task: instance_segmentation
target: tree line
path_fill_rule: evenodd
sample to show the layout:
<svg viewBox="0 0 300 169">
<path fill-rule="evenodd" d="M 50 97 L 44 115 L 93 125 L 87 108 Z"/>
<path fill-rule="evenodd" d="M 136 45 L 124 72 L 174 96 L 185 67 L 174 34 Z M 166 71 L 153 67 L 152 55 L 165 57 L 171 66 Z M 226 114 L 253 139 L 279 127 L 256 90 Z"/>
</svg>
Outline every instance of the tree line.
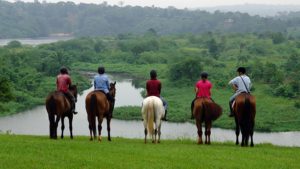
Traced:
<svg viewBox="0 0 300 169">
<path fill-rule="evenodd" d="M 167 36 L 159 36 L 152 31 L 154 30 L 148 30 L 148 32 L 142 35 L 129 35 L 88 38 L 81 38 L 49 44 L 45 44 L 35 47 L 25 46 L 17 41 L 13 41 L 4 47 L 0 47 L 0 112 L 5 113 L 17 111 L 38 104 L 43 104 L 44 99 L 48 92 L 55 89 L 55 78 L 61 66 L 66 66 L 71 70 L 71 74 L 75 81 L 80 83 L 81 90 L 89 87 L 89 81 L 80 75 L 80 70 L 92 70 L 83 64 L 104 65 L 124 64 L 128 67 L 121 70 L 118 70 L 112 66 L 110 72 L 128 72 L 127 68 L 134 65 L 144 67 L 148 65 L 156 67 L 161 70 L 160 77 L 164 82 L 181 87 L 192 86 L 199 77 L 199 73 L 203 70 L 208 71 L 217 89 L 218 88 L 227 88 L 228 79 L 235 76 L 235 69 L 238 65 L 247 67 L 248 73 L 255 83 L 253 84 L 263 84 L 268 87 L 265 94 L 277 97 L 284 97 L 292 99 L 297 99 L 300 95 L 300 79 L 298 75 L 300 68 L 300 44 L 298 40 L 288 39 L 284 34 L 280 41 L 275 40 L 279 33 L 243 34 L 229 34 L 225 35 L 216 33 L 192 34 L 187 34 Z M 144 81 L 148 76 L 140 77 L 140 81 Z M 145 87 L 141 85 L 138 87 Z"/>
<path fill-rule="evenodd" d="M 300 13 L 294 12 L 287 16 L 277 17 L 272 18 L 268 17 L 251 16 L 247 13 L 233 12 L 222 12 L 218 11 L 211 13 L 199 10 L 181 10 L 171 7 L 165 9 L 154 7 L 122 6 L 111 6 L 106 3 L 98 4 L 83 4 L 85 3 L 76 4 L 72 2 L 65 2 L 51 3 L 35 1 L 34 3 L 27 3 L 20 1 L 12 3 L 5 1 L 0 1 L 0 38 L 45 37 L 59 33 L 63 33 L 75 36 L 89 36 L 112 35 L 132 33 L 137 34 L 144 34 L 147 30 L 152 28 L 158 35 L 190 33 L 202 33 L 210 31 L 215 32 L 228 32 L 243 33 L 264 32 L 268 31 L 277 32 L 298 36 L 299 19 Z"/>
</svg>

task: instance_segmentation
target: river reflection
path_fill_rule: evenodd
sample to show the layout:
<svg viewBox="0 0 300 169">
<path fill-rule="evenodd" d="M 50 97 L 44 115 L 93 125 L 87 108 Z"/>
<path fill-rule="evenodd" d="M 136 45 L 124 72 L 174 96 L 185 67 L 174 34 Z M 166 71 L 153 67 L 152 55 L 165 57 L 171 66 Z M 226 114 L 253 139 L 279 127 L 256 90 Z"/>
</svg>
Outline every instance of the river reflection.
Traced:
<svg viewBox="0 0 300 169">
<path fill-rule="evenodd" d="M 44 106 L 39 106 L 31 110 L 26 111 L 13 115 L 0 118 L 0 130 L 3 132 L 9 131 L 15 134 L 38 135 L 48 135 L 49 129 L 49 123 L 46 110 Z M 116 106 L 136 105 L 140 105 L 143 99 L 140 94 L 143 89 L 136 89 L 132 84 L 131 79 L 125 79 L 121 80 L 116 77 L 117 85 Z M 254 132 L 254 143 L 271 143 L 275 145 L 290 146 L 300 146 L 300 132 L 290 132 L 268 133 L 260 133 Z M 178 123 L 162 122 L 162 139 L 191 139 L 196 140 L 197 136 L 196 125 L 189 123 Z M 111 133 L 112 137 L 139 138 L 144 138 L 144 132 L 142 121 L 128 121 L 112 119 L 111 126 Z M 74 136 L 79 135 L 89 135 L 88 123 L 85 108 L 85 98 L 88 92 L 92 91 L 93 87 L 83 92 L 83 94 L 78 97 L 77 108 L 78 114 L 74 116 L 73 129 Z M 220 142 L 231 141 L 235 141 L 235 132 L 232 130 L 228 130 L 212 128 L 211 140 Z M 103 124 L 103 136 L 107 136 L 106 123 L 104 119 Z M 68 121 L 66 118 L 65 120 L 66 127 L 65 134 L 69 136 Z M 60 133 L 60 129 L 58 129 L 58 133 Z"/>
</svg>

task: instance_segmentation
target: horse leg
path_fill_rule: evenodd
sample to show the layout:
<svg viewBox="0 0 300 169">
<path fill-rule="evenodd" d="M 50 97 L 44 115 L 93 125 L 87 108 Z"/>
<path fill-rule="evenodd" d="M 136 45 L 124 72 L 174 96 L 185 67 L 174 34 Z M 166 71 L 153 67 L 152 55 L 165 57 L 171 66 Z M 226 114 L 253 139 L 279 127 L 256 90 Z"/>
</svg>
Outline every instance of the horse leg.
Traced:
<svg viewBox="0 0 300 169">
<path fill-rule="evenodd" d="M 205 122 L 205 144 L 210 144 L 210 140 L 211 130 L 211 121 L 209 122 Z"/>
<path fill-rule="evenodd" d="M 158 143 L 160 143 L 161 129 L 161 123 L 159 123 L 158 130 Z"/>
<path fill-rule="evenodd" d="M 154 141 L 153 139 L 152 143 L 157 143 L 157 129 L 155 129 L 154 132 Z"/>
<path fill-rule="evenodd" d="M 55 122 L 54 135 L 54 139 L 57 139 L 57 130 L 59 121 L 61 117 L 58 115 L 57 114 Z"/>
<path fill-rule="evenodd" d="M 196 120 L 196 124 L 198 131 L 197 130 L 198 134 L 198 144 L 203 144 L 202 139 L 202 131 L 201 120 L 197 120 L 197 118 L 195 118 Z"/>
<path fill-rule="evenodd" d="M 65 116 L 63 116 L 61 120 L 61 139 L 65 138 L 64 137 L 63 134 L 65 126 L 64 123 Z"/>
<path fill-rule="evenodd" d="M 101 117 L 98 117 L 98 129 L 99 137 L 98 135 L 98 140 L 100 143 L 102 139 L 101 134 L 102 128 L 103 116 L 99 116 Z"/>
<path fill-rule="evenodd" d="M 235 116 L 236 130 L 235 132 L 236 136 L 236 145 L 240 144 L 239 143 L 239 139 L 240 129 L 237 117 Z"/>
<path fill-rule="evenodd" d="M 111 117 L 107 117 L 106 120 L 107 118 L 107 125 L 108 137 L 108 141 L 111 141 L 110 132 L 111 129 L 110 128 Z"/>
<path fill-rule="evenodd" d="M 54 138 L 54 134 L 55 120 L 55 116 L 54 115 L 49 113 L 48 115 L 49 121 L 49 133 L 50 139 L 53 139 Z"/>
<path fill-rule="evenodd" d="M 254 128 L 254 125 L 252 124 L 250 131 L 251 142 L 250 146 L 253 147 L 254 147 L 253 138 L 253 134 L 254 130 L 253 132 Z"/>
<path fill-rule="evenodd" d="M 147 128 L 145 128 L 144 131 L 145 135 L 144 142 L 146 145 L 147 140 L 146 136 L 147 138 Z"/>
<path fill-rule="evenodd" d="M 73 127 L 72 126 L 73 114 L 72 114 L 70 115 L 69 116 L 69 126 L 70 134 L 70 138 L 73 139 L 73 132 L 72 131 Z"/>
</svg>

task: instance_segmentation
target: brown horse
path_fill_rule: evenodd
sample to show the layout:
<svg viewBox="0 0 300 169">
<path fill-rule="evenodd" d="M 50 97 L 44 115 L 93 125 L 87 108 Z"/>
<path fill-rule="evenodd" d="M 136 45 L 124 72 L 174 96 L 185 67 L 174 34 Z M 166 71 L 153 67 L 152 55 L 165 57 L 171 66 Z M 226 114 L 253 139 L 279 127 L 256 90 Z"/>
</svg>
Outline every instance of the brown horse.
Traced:
<svg viewBox="0 0 300 169">
<path fill-rule="evenodd" d="M 103 92 L 99 91 L 91 91 L 86 97 L 86 109 L 88 117 L 89 126 L 90 134 L 90 140 L 93 141 L 93 135 L 95 140 L 96 138 L 96 117 L 98 117 L 98 131 L 99 135 L 98 140 L 101 141 L 101 137 L 102 123 L 104 117 L 106 117 L 107 121 L 108 139 L 110 141 L 111 141 L 110 132 L 110 122 L 111 120 L 114 107 L 114 102 L 112 103 L 107 100 L 106 96 Z M 109 92 L 114 99 L 116 92 L 116 87 L 115 89 L 116 82 L 112 83 L 110 83 L 110 87 Z"/>
<path fill-rule="evenodd" d="M 212 122 L 213 121 L 220 117 L 222 113 L 222 108 L 211 100 L 207 98 L 197 98 L 194 103 L 193 115 L 194 115 L 196 121 L 196 125 L 198 130 L 198 144 L 203 144 L 202 139 L 202 122 L 206 123 L 205 124 L 205 144 L 210 144 L 210 136 L 211 132 Z"/>
<path fill-rule="evenodd" d="M 239 138 L 240 129 L 242 134 L 242 139 L 241 146 L 248 146 L 249 135 L 251 138 L 251 147 L 253 147 L 254 146 L 253 141 L 253 136 L 255 120 L 256 110 L 256 104 L 255 97 L 247 93 L 240 93 L 235 99 L 235 103 L 233 109 L 235 117 L 236 129 L 236 145 L 240 144 L 239 143 L 238 136 Z"/>
<path fill-rule="evenodd" d="M 48 113 L 48 116 L 50 124 L 49 126 L 50 132 L 50 138 L 53 139 L 57 139 L 57 130 L 58 124 L 60 119 L 62 119 L 61 124 L 61 130 L 62 130 L 61 134 L 61 138 L 63 138 L 63 132 L 65 127 L 64 124 L 64 118 L 67 117 L 69 118 L 69 120 L 70 138 L 73 139 L 72 126 L 73 114 L 71 111 L 71 103 L 63 93 L 58 91 L 50 92 L 46 99 L 46 109 Z M 70 92 L 72 93 L 76 100 L 77 100 L 77 89 L 76 85 L 71 85 L 69 88 Z"/>
</svg>

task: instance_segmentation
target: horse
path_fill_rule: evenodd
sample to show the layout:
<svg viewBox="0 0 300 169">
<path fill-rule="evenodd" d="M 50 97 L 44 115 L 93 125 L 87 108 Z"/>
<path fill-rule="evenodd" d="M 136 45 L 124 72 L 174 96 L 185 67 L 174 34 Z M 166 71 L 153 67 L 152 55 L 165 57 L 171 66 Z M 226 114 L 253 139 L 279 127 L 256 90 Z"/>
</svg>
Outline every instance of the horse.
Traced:
<svg viewBox="0 0 300 169">
<path fill-rule="evenodd" d="M 59 91 L 55 91 L 50 93 L 49 94 L 46 98 L 45 105 L 46 105 L 46 109 L 48 113 L 49 123 L 50 123 L 49 127 L 50 131 L 50 139 L 57 139 L 57 129 L 59 121 L 61 118 L 61 138 L 63 138 L 63 132 L 65 127 L 64 122 L 64 118 L 67 117 L 69 118 L 69 122 L 70 138 L 73 139 L 72 127 L 73 113 L 72 111 L 71 113 L 71 104 L 72 104 L 69 100 L 62 92 Z M 69 88 L 69 90 L 75 98 L 76 101 L 77 99 L 77 86 L 72 84 Z"/>
<path fill-rule="evenodd" d="M 154 96 L 150 96 L 146 98 L 145 98 L 142 103 L 142 111 L 141 109 L 143 120 L 145 137 L 144 142 L 145 144 L 147 141 L 147 136 L 149 130 L 149 135 L 150 135 L 152 139 L 152 143 L 160 143 L 161 127 L 161 119 L 164 117 L 165 111 L 164 109 L 162 100 L 158 97 Z M 158 139 L 156 139 L 157 133 L 158 135 Z M 154 123 L 155 125 L 155 130 L 154 127 Z"/>
<path fill-rule="evenodd" d="M 95 91 L 97 90 L 90 92 L 86 97 L 85 104 L 86 102 L 86 109 L 88 118 L 90 134 L 90 138 L 91 142 L 94 138 L 96 140 L 97 135 L 96 132 L 96 117 L 98 117 L 98 132 L 99 136 L 98 137 L 98 141 L 101 142 L 102 138 L 101 139 L 102 122 L 104 117 L 106 117 L 107 121 L 108 140 L 111 141 L 110 132 L 110 122 L 112 117 L 114 106 L 114 102 L 112 102 L 108 101 L 105 94 L 101 91 Z M 112 83 L 110 83 L 110 87 L 109 92 L 112 97 L 115 98 L 116 92 L 116 87 L 115 89 L 116 82 Z"/>
<path fill-rule="evenodd" d="M 222 114 L 222 109 L 219 105 L 215 103 L 210 99 L 202 97 L 200 97 L 195 100 L 194 105 L 193 111 L 193 115 L 195 118 L 197 128 L 198 138 L 198 144 L 203 144 L 202 137 L 202 122 L 206 123 L 205 124 L 205 144 L 210 144 L 210 137 L 211 133 L 212 121 L 214 121 L 219 118 Z"/>
<path fill-rule="evenodd" d="M 239 139 L 238 139 L 240 131 L 241 130 L 242 135 L 242 139 L 241 146 L 248 146 L 249 135 L 251 138 L 251 147 L 253 147 L 254 146 L 253 141 L 253 135 L 255 122 L 256 108 L 256 103 L 255 98 L 254 96 L 249 94 L 250 93 L 240 93 L 235 99 L 235 103 L 233 107 L 234 114 L 236 126 L 236 145 L 239 145 Z"/>
</svg>

